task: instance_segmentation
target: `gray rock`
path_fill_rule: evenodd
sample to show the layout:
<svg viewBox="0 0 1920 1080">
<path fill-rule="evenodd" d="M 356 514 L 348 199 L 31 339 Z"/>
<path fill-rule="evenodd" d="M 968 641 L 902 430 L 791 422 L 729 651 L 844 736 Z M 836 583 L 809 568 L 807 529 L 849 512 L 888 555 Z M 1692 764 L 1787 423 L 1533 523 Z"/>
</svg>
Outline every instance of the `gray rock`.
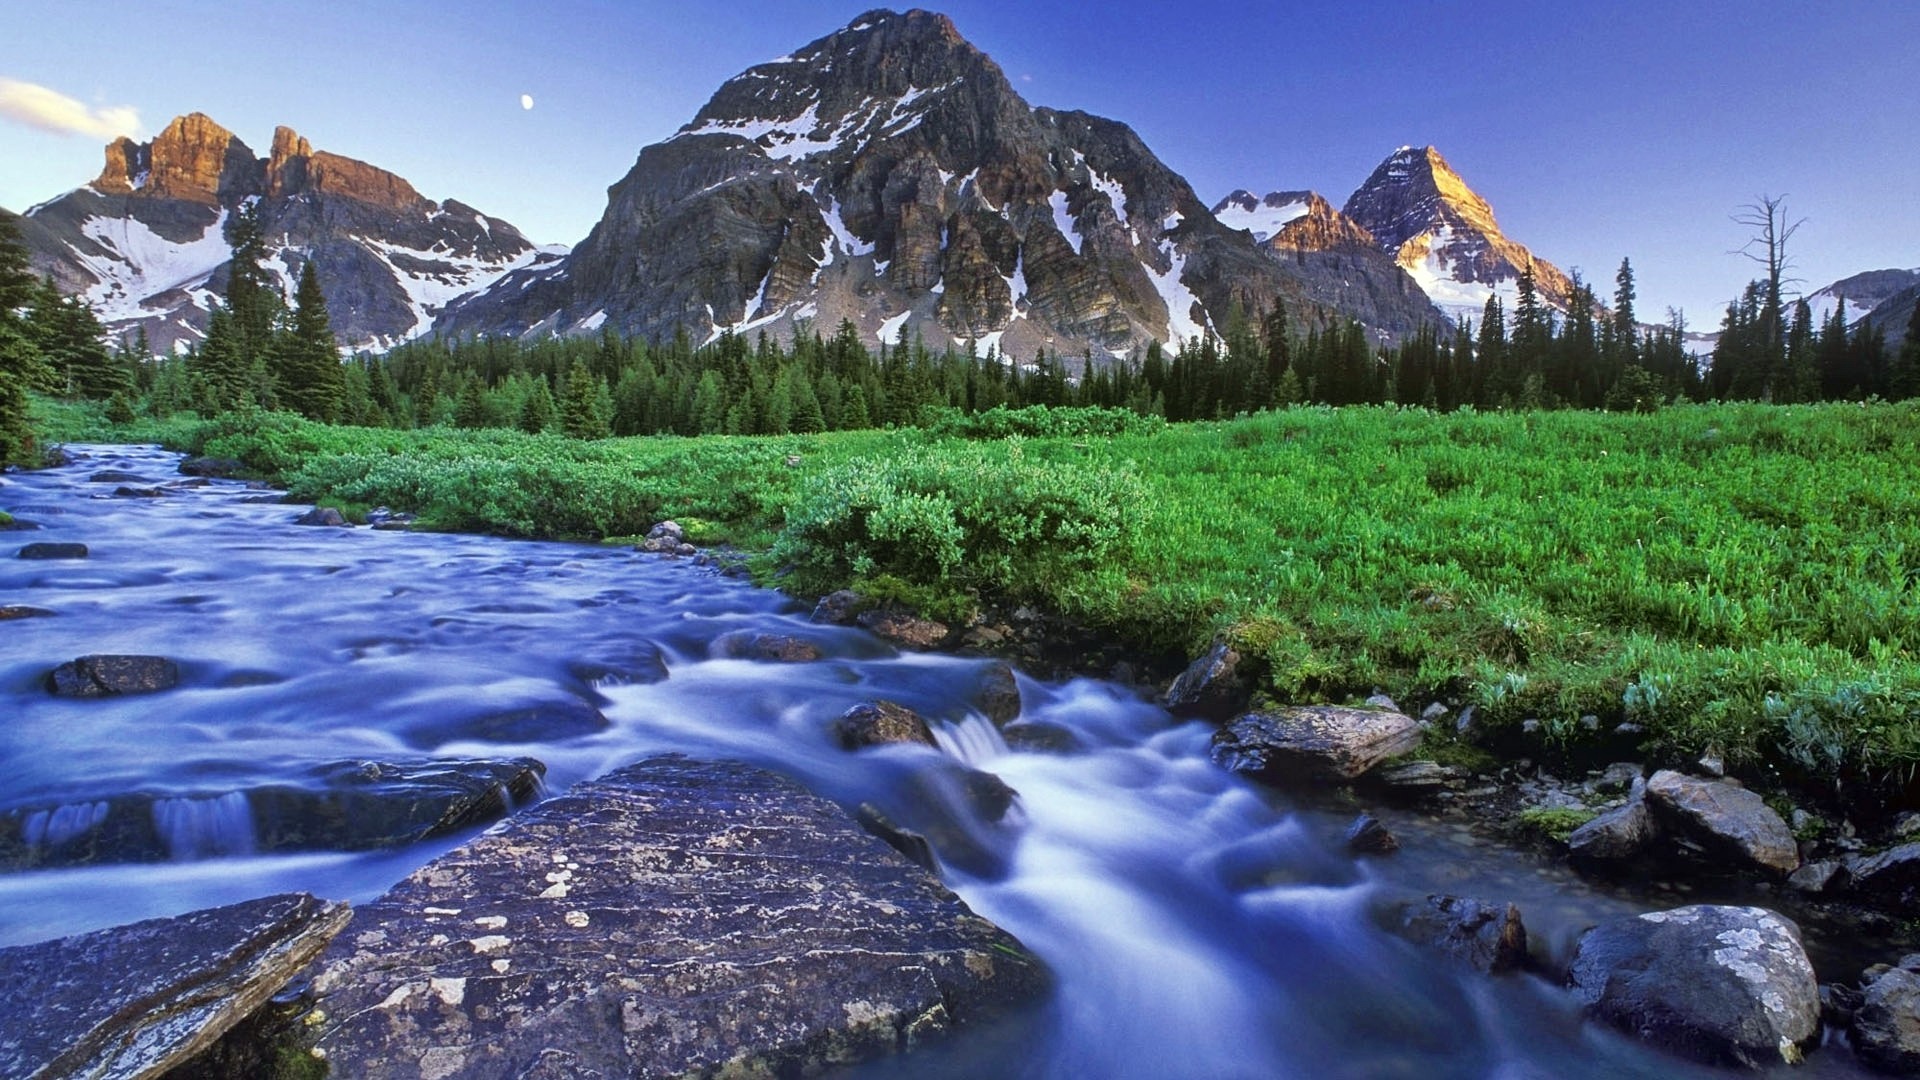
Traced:
<svg viewBox="0 0 1920 1080">
<path fill-rule="evenodd" d="M 1856 892 L 1886 902 L 1903 903 L 1920 893 L 1920 841 L 1899 845 L 1868 857 L 1849 858 L 1846 867 Z"/>
<path fill-rule="evenodd" d="M 1838 860 L 1821 860 L 1806 863 L 1789 875 L 1787 882 L 1789 887 L 1801 892 L 1816 894 L 1827 891 L 1844 879 L 1844 864 Z"/>
<path fill-rule="evenodd" d="M 142 498 L 153 499 L 165 497 L 169 491 L 157 486 L 137 486 L 123 485 L 116 488 L 113 493 L 114 497 L 127 498 Z"/>
<path fill-rule="evenodd" d="M 1756 794 L 1729 781 L 1696 779 L 1670 770 L 1660 770 L 1648 782 L 1646 799 L 1663 824 L 1700 842 L 1710 853 L 1730 858 L 1746 865 L 1784 878 L 1800 865 L 1797 843 L 1788 824 Z"/>
<path fill-rule="evenodd" d="M 29 605 L 5 604 L 0 606 L 0 622 L 30 618 L 51 617 L 55 615 L 54 611 Z"/>
<path fill-rule="evenodd" d="M 867 598 L 851 590 L 839 590 L 822 597 L 816 605 L 811 615 L 812 622 L 839 625 L 851 625 L 855 617 L 872 603 Z"/>
<path fill-rule="evenodd" d="M 1467 779 L 1466 772 L 1456 767 L 1442 765 L 1429 761 L 1414 761 L 1379 769 L 1369 774 L 1370 779 L 1397 794 L 1414 797 L 1427 797 L 1445 791 L 1462 789 Z"/>
<path fill-rule="evenodd" d="M 1698 761 L 1697 765 L 1701 772 L 1710 777 L 1720 778 L 1725 776 L 1725 763 L 1723 758 L 1719 753 L 1710 751 L 1702 756 Z"/>
<path fill-rule="evenodd" d="M 1614 794 L 1628 791 L 1635 786 L 1635 782 L 1641 780 L 1644 770 L 1640 764 L 1628 762 L 1615 762 L 1607 766 L 1598 776 L 1588 783 L 1587 788 L 1597 794 Z"/>
<path fill-rule="evenodd" d="M 84 543 L 70 542 L 35 542 L 23 546 L 18 552 L 18 558 L 43 560 L 60 559 L 80 559 L 89 557 L 89 549 Z"/>
<path fill-rule="evenodd" d="M 655 643 L 642 639 L 629 639 L 595 650 L 591 654 L 577 657 L 568 664 L 568 670 L 575 678 L 595 687 L 614 685 L 649 685 L 666 680 L 670 676 L 664 653 Z"/>
<path fill-rule="evenodd" d="M 1877 1069 L 1902 1075 L 1920 1074 L 1920 962 L 1920 958 L 1908 957 L 1898 966 L 1889 969 L 1867 982 L 1852 1018 L 1853 1046 L 1861 1058 Z"/>
<path fill-rule="evenodd" d="M 670 540 L 675 546 L 685 541 L 684 529 L 676 521 L 666 520 L 657 523 L 650 528 L 647 534 L 647 539 L 660 540 Z"/>
<path fill-rule="evenodd" d="M 211 457 L 188 457 L 180 463 L 178 470 L 182 475 L 213 478 L 232 478 L 241 475 L 245 470 L 244 464 L 236 459 Z"/>
<path fill-rule="evenodd" d="M 1477 707 L 1470 704 L 1461 709 L 1455 720 L 1455 732 L 1458 737 L 1472 741 L 1477 741 L 1482 732 L 1477 722 L 1478 716 Z"/>
<path fill-rule="evenodd" d="M 25 1078 L 84 1077 L 156 1078 L 213 1044 L 226 1030 L 256 1010 L 315 958 L 349 920 L 349 907 L 302 894 L 286 894 L 24 946 L 0 949 L 0 1044 L 0 1075 Z"/>
<path fill-rule="evenodd" d="M 993 661 L 982 665 L 974 681 L 970 698 L 972 704 L 995 725 L 1003 728 L 1021 715 L 1023 705 L 1016 675 L 1012 668 L 1004 662 Z"/>
<path fill-rule="evenodd" d="M 14 870 L 309 850 L 358 850 L 395 847 L 460 831 L 500 818 L 540 796 L 545 766 L 531 758 L 402 762 L 345 761 L 316 766 L 295 780 L 246 788 L 197 792 L 112 792 L 19 803 L 0 809 L 0 869 Z"/>
<path fill-rule="evenodd" d="M 710 654 L 717 658 L 793 663 L 820 660 L 824 654 L 818 645 L 796 636 L 767 632 L 740 630 L 723 634 L 713 640 L 710 647 Z"/>
<path fill-rule="evenodd" d="M 898 646 L 923 650 L 937 648 L 950 638 L 952 632 L 946 624 L 893 608 L 873 608 L 860 613 L 854 622 L 872 633 Z"/>
<path fill-rule="evenodd" d="M 173 688 L 179 682 L 179 669 L 173 661 L 161 657 L 130 655 L 87 655 L 58 666 L 46 677 L 48 691 L 57 696 L 86 698 L 151 693 Z"/>
<path fill-rule="evenodd" d="M 1216 762 L 1229 770 L 1270 777 L 1351 780 L 1384 760 L 1412 749 L 1419 743 L 1418 725 L 1408 716 L 1395 712 L 1332 706 L 1287 706 L 1243 715 L 1214 735 L 1212 755 Z"/>
<path fill-rule="evenodd" d="M 1068 728 L 1048 721 L 1011 721 L 1000 732 L 1010 748 L 1028 752 L 1062 754 L 1076 753 L 1084 747 L 1079 735 Z"/>
<path fill-rule="evenodd" d="M 929 746 L 937 745 L 926 720 L 909 708 L 890 701 L 879 700 L 856 704 L 839 718 L 835 725 L 836 738 L 842 747 L 849 750 L 895 743 L 917 743 Z"/>
<path fill-rule="evenodd" d="M 1475 899 L 1435 894 L 1420 902 L 1406 904 L 1399 910 L 1394 929 L 1399 935 L 1415 943 L 1436 950 L 1483 973 L 1495 974 L 1520 969 L 1527 960 L 1527 936 L 1518 908 L 1512 904 L 1495 904 Z"/>
<path fill-rule="evenodd" d="M 1645 799 L 1646 782 L 1636 775 L 1632 783 L 1628 800 L 1624 805 L 1603 813 L 1575 829 L 1568 837 L 1569 856 L 1578 863 L 1601 865 L 1628 862 L 1644 854 L 1660 833 L 1659 825 L 1647 807 Z"/>
<path fill-rule="evenodd" d="M 1395 712 L 1403 711 L 1394 699 L 1383 693 L 1374 693 L 1367 698 L 1364 703 L 1366 707 L 1382 709 Z"/>
<path fill-rule="evenodd" d="M 1800 1060 L 1800 1046 L 1816 1035 L 1820 1014 L 1818 986 L 1795 923 L 1762 908 L 1701 905 L 1617 919 L 1597 926 L 1581 937 L 1573 958 L 1571 976 L 1574 992 L 1594 1016 L 1673 1052 L 1704 1062 L 1759 1067 Z"/>
<path fill-rule="evenodd" d="M 1356 854 L 1388 854 L 1398 850 L 1401 844 L 1396 836 L 1381 822 L 1369 814 L 1361 813 L 1350 825 L 1345 834 L 1345 843 L 1348 850 Z"/>
<path fill-rule="evenodd" d="M 1162 696 L 1162 705 L 1175 713 L 1224 714 L 1239 708 L 1246 701 L 1248 692 L 1237 672 L 1240 656 L 1224 641 L 1216 641 L 1205 654 L 1193 661 L 1173 682 Z"/>
<path fill-rule="evenodd" d="M 1043 971 L 1015 940 L 975 915 L 934 878 L 865 833 L 838 807 L 773 774 L 749 766 L 659 757 L 580 785 L 426 866 L 359 913 L 322 961 L 314 985 L 319 1004 L 318 1045 L 337 1077 L 798 1075 L 895 1051 L 1033 999 L 1047 984 Z"/>
<path fill-rule="evenodd" d="M 147 478 L 140 474 L 124 470 L 103 470 L 93 473 L 89 478 L 89 483 L 137 484 L 147 482 Z"/>
<path fill-rule="evenodd" d="M 293 521 L 295 525 L 333 527 L 350 527 L 350 524 L 338 510 L 330 507 L 315 507 Z"/>
<path fill-rule="evenodd" d="M 405 730 L 402 735 L 410 746 L 427 750 L 458 741 L 472 741 L 519 744 L 583 737 L 607 729 L 611 724 L 598 709 L 584 701 L 569 699 L 535 704 L 519 708 L 473 716 L 460 716 L 433 718 L 416 723 Z"/>
<path fill-rule="evenodd" d="M 1451 711 L 1444 703 L 1436 701 L 1429 704 L 1419 716 L 1422 721 L 1429 724 L 1436 723 L 1446 717 Z"/>
</svg>

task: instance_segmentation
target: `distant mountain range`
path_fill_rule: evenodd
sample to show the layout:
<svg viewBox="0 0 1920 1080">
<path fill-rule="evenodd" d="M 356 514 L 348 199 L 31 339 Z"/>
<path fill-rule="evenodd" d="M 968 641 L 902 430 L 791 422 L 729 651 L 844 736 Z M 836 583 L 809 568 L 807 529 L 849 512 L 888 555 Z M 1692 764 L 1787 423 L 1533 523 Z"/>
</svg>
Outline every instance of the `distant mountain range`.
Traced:
<svg viewBox="0 0 1920 1080">
<path fill-rule="evenodd" d="M 243 204 L 256 203 L 269 245 L 268 265 L 290 292 L 304 262 L 315 262 L 339 337 L 351 347 L 380 349 L 423 334 L 621 334 L 708 342 L 724 333 L 788 335 L 804 320 L 827 333 L 847 319 L 868 343 L 914 340 L 1030 357 L 1041 348 L 1068 355 L 1123 356 L 1154 340 L 1171 345 L 1284 305 L 1297 326 L 1357 319 L 1380 341 L 1480 314 L 1494 295 L 1512 312 L 1520 271 L 1531 266 L 1543 302 L 1563 310 L 1573 286 L 1567 274 L 1501 233 L 1492 209 L 1432 147 L 1394 150 L 1338 209 L 1313 191 L 1234 192 L 1210 208 L 1123 123 L 1028 105 L 993 62 L 937 13 L 874 11 L 792 53 L 734 76 L 673 137 L 642 149 L 591 232 L 573 248 L 534 246 L 512 225 L 451 199 L 435 204 L 394 173 L 320 150 L 282 126 L 264 159 L 205 115 L 179 117 L 149 143 L 115 140 L 97 180 L 28 211 L 21 226 L 37 267 L 91 302 L 116 334 L 144 327 L 156 349 L 183 348 L 198 340 L 227 276 L 223 225 Z M 1877 271 L 1841 281 L 1810 296 L 1820 314 L 1839 302 L 1878 321 L 1912 309 L 1920 271 Z"/>
<path fill-rule="evenodd" d="M 286 126 L 276 129 L 269 157 L 259 158 L 241 140 L 206 116 L 197 113 L 175 119 L 149 143 L 120 138 L 107 147 L 105 169 L 92 183 L 30 209 L 21 221 L 36 269 L 51 274 L 62 290 L 87 297 L 111 331 L 124 334 L 143 327 L 156 351 L 185 347 L 202 337 L 211 303 L 224 291 L 229 253 L 223 226 L 243 204 L 256 204 L 268 246 L 267 266 L 291 295 L 303 264 L 312 260 L 325 287 L 334 329 L 345 344 L 380 348 L 428 331 L 449 300 L 489 284 L 510 270 L 552 263 L 565 249 L 535 247 L 512 225 L 451 199 L 437 203 L 420 196 L 405 179 L 360 161 L 318 150 Z"/>
</svg>

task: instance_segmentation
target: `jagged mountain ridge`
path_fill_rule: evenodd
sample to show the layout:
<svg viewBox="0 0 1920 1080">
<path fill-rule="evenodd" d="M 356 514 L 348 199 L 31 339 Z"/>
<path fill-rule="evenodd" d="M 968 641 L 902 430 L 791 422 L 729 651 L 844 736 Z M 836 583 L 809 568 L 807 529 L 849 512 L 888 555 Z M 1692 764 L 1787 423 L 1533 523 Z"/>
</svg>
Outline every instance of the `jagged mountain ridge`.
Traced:
<svg viewBox="0 0 1920 1080">
<path fill-rule="evenodd" d="M 1843 278 L 1806 295 L 1814 325 L 1818 327 L 1830 320 L 1844 298 L 1847 322 L 1851 325 L 1867 318 L 1888 301 L 1905 291 L 1920 285 L 1920 268 L 1912 269 L 1886 269 L 1866 271 Z M 1904 330 L 1904 319 L 1895 333 Z"/>
<path fill-rule="evenodd" d="M 1310 190 L 1276 191 L 1259 198 L 1242 188 L 1231 193 L 1211 210 L 1215 218 L 1228 227 L 1245 230 L 1275 259 L 1298 268 L 1312 285 L 1311 294 L 1317 302 L 1345 313 L 1371 326 L 1389 320 L 1394 309 L 1426 296 L 1419 283 L 1390 256 L 1381 251 L 1371 233 L 1335 208 L 1322 196 Z"/>
<path fill-rule="evenodd" d="M 20 220 L 36 270 L 51 274 L 62 291 L 85 296 L 116 336 L 142 327 L 158 352 L 187 346 L 201 338 L 211 306 L 223 291 L 230 252 L 223 231 L 228 218 L 247 202 L 256 203 L 268 248 L 267 264 L 290 297 L 304 263 L 314 261 L 338 337 L 347 345 L 380 347 L 424 333 L 449 301 L 512 270 L 558 259 L 559 249 L 535 247 L 512 225 L 450 198 L 435 204 L 395 174 L 354 159 L 315 149 L 288 127 L 277 128 L 268 157 L 258 157 L 237 136 L 201 113 L 176 118 L 149 143 L 120 138 L 107 146 L 103 171 L 92 183 L 32 208 Z"/>
<path fill-rule="evenodd" d="M 1380 250 L 1391 256 L 1416 280 L 1435 304 L 1454 319 L 1478 319 L 1489 296 L 1498 296 L 1511 313 L 1520 270 L 1531 265 L 1541 300 L 1564 312 L 1574 285 L 1567 274 L 1502 234 L 1490 205 L 1459 176 L 1432 145 L 1421 148 L 1401 147 L 1387 157 L 1348 199 L 1341 212 L 1372 235 Z"/>
<path fill-rule="evenodd" d="M 449 333 L 589 333 L 609 325 L 622 333 L 658 339 L 680 331 L 701 342 L 725 332 L 788 334 L 804 318 L 827 330 L 849 318 L 869 341 L 920 336 L 936 349 L 952 342 L 1024 357 L 1038 350 L 1122 354 L 1151 340 L 1189 339 L 1222 322 L 1235 305 L 1253 315 L 1283 299 L 1299 317 L 1342 316 L 1316 272 L 1265 256 L 1246 234 L 1221 226 L 1191 189 L 1123 124 L 1082 113 L 1031 107 L 990 58 L 967 42 L 943 15 L 873 11 L 798 51 L 730 78 L 677 135 L 643 149 L 629 173 L 612 187 L 602 220 L 560 265 L 513 274 L 451 307 L 439 326 Z M 1387 337 L 1441 317 L 1410 288 L 1371 323 Z"/>
</svg>

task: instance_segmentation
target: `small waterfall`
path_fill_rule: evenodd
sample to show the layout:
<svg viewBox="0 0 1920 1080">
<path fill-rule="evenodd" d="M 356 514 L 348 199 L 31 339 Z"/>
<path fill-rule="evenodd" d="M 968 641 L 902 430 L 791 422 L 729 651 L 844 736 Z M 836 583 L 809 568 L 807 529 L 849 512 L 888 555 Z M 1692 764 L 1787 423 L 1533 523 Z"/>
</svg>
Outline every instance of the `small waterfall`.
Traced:
<svg viewBox="0 0 1920 1080">
<path fill-rule="evenodd" d="M 1000 732 L 988 721 L 978 715 L 971 715 L 957 723 L 944 723 L 932 725 L 932 732 L 939 747 L 945 754 L 969 766 L 979 767 L 1008 753 L 1009 749 Z"/>
<path fill-rule="evenodd" d="M 179 861 L 253 854 L 256 846 L 251 807 L 245 792 L 231 792 L 225 795 L 208 798 L 181 797 L 156 799 L 152 808 L 154 825 L 172 860 Z"/>
<path fill-rule="evenodd" d="M 56 848 L 79 836 L 91 831 L 104 821 L 109 811 L 109 804 L 103 800 L 89 803 L 64 805 L 51 810 L 37 810 L 27 815 L 22 827 L 23 840 L 28 848 Z"/>
</svg>

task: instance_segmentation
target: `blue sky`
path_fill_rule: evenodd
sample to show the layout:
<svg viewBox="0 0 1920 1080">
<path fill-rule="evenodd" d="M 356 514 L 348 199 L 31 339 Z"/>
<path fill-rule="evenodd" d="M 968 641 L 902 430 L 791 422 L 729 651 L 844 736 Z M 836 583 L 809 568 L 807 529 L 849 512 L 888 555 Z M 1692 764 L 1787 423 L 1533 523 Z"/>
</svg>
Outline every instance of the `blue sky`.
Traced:
<svg viewBox="0 0 1920 1080">
<path fill-rule="evenodd" d="M 1706 329 L 1755 268 L 1730 253 L 1747 238 L 1729 216 L 1760 193 L 1785 194 L 1792 214 L 1807 219 L 1790 252 L 1808 290 L 1861 269 L 1920 265 L 1920 99 L 1911 86 L 1920 57 L 1920 3 L 1538 3 L 1419 0 L 1335 3 L 1115 0 L 1099 6 L 957 0 L 940 6 L 970 40 L 995 58 L 1030 102 L 1123 119 L 1210 203 L 1232 189 L 1316 188 L 1338 205 L 1396 145 L 1433 143 L 1492 204 L 1507 234 L 1609 290 L 1620 257 L 1634 259 L 1643 318 L 1677 305 Z M 178 113 L 205 111 L 264 155 L 276 123 L 292 126 L 317 146 L 395 170 L 432 199 L 455 197 L 515 223 L 537 241 L 573 243 L 585 235 L 640 148 L 672 134 L 727 77 L 851 22 L 868 4 L 786 0 L 691 3 L 475 0 L 449 3 L 11 0 L 0 45 L 0 79 L 73 98 L 67 134 L 31 127 L 1 103 L 0 205 L 16 211 L 91 179 L 100 169 L 105 133 L 132 122 L 148 137 Z"/>
</svg>

